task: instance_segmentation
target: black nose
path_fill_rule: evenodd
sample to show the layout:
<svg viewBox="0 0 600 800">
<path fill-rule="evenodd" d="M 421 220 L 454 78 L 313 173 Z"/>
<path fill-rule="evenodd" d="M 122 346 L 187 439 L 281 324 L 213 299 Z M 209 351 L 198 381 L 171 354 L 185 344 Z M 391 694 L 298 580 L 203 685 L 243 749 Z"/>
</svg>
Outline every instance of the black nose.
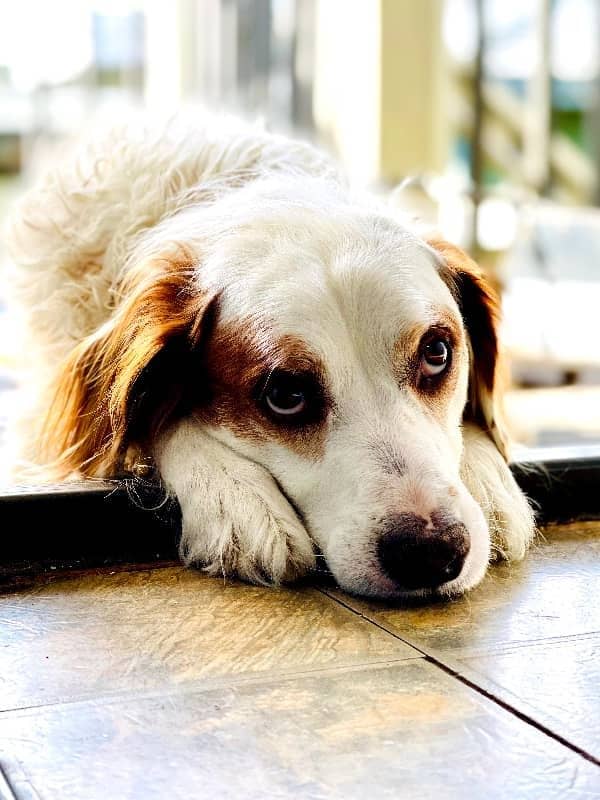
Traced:
<svg viewBox="0 0 600 800">
<path fill-rule="evenodd" d="M 455 521 L 427 526 L 426 519 L 409 513 L 396 515 L 386 520 L 378 543 L 378 556 L 381 565 L 386 574 L 402 588 L 410 590 L 437 587 L 458 577 L 462 569 L 470 547 L 469 533 L 464 525 Z"/>
</svg>

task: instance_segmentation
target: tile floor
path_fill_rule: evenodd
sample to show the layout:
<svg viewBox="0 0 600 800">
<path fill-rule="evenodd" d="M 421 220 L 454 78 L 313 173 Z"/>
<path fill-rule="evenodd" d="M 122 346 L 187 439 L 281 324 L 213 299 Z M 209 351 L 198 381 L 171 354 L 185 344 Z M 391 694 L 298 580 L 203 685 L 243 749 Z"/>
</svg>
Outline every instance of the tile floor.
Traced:
<svg viewBox="0 0 600 800">
<path fill-rule="evenodd" d="M 352 598 L 324 583 L 277 590 L 225 583 L 176 566 L 47 576 L 30 588 L 0 595 L 0 799 L 55 800 L 219 798 L 499 798 L 599 798 L 600 788 L 600 522 L 549 528 L 525 563 L 493 568 L 482 586 L 455 603 L 406 608 Z"/>
</svg>

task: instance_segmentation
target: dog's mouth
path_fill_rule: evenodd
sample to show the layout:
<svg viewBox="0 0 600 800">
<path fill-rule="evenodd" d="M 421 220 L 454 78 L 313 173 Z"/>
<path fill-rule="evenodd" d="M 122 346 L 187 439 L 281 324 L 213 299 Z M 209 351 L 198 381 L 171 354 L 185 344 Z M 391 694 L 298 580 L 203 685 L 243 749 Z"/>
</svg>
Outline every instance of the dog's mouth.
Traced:
<svg viewBox="0 0 600 800">
<path fill-rule="evenodd" d="M 352 596 L 367 598 L 399 606 L 416 607 L 433 603 L 443 603 L 455 599 L 463 594 L 462 590 L 457 588 L 453 589 L 451 584 L 439 586 L 410 589 L 397 586 L 383 575 L 351 580 L 352 581 L 338 580 L 332 572 L 328 570 L 329 580 L 335 582 L 339 587 Z"/>
</svg>

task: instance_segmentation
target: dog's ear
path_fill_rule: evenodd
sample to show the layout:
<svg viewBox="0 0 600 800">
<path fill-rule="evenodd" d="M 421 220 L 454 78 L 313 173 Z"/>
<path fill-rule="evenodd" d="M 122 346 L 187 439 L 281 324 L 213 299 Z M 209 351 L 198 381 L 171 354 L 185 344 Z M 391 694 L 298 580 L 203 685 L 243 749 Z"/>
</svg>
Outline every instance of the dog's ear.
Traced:
<svg viewBox="0 0 600 800">
<path fill-rule="evenodd" d="M 498 327 L 500 315 L 500 302 L 497 292 L 476 263 L 460 248 L 442 239 L 430 239 L 428 243 L 441 255 L 440 274 L 449 287 L 459 306 L 469 338 L 470 360 L 469 393 L 463 421 L 474 423 L 490 436 L 503 456 L 507 457 L 507 442 L 501 419 L 501 397 L 500 384 L 503 378 L 498 339 Z"/>
<path fill-rule="evenodd" d="M 75 472 L 85 475 L 106 476 L 122 471 L 132 448 L 157 434 L 181 407 L 202 334 L 212 312 L 214 296 L 202 292 L 195 285 L 193 264 L 178 257 L 169 256 L 144 262 L 131 271 L 120 292 L 124 298 L 111 319 L 96 332 L 76 346 L 63 364 L 54 388 L 52 401 L 45 418 L 40 439 L 39 460 L 59 478 Z"/>
</svg>

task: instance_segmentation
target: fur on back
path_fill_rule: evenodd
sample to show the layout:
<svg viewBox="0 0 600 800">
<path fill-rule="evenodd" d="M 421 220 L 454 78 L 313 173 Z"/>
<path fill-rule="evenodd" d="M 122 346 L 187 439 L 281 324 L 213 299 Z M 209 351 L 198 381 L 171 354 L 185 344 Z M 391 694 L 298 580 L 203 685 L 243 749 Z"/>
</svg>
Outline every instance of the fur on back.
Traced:
<svg viewBox="0 0 600 800">
<path fill-rule="evenodd" d="M 118 288 L 131 265 L 131 258 L 142 235 L 180 210 L 199 203 L 209 203 L 225 191 L 268 173 L 336 177 L 336 171 L 331 161 L 309 145 L 265 132 L 257 125 L 245 124 L 234 118 L 212 116 L 193 126 L 179 117 L 160 127 L 137 120 L 97 135 L 46 175 L 16 208 L 7 226 L 6 237 L 10 255 L 18 268 L 10 276 L 15 298 L 28 315 L 27 325 L 35 340 L 37 352 L 43 343 L 43 360 L 63 357 L 73 345 L 98 328 L 108 318 L 120 301 Z"/>
</svg>

